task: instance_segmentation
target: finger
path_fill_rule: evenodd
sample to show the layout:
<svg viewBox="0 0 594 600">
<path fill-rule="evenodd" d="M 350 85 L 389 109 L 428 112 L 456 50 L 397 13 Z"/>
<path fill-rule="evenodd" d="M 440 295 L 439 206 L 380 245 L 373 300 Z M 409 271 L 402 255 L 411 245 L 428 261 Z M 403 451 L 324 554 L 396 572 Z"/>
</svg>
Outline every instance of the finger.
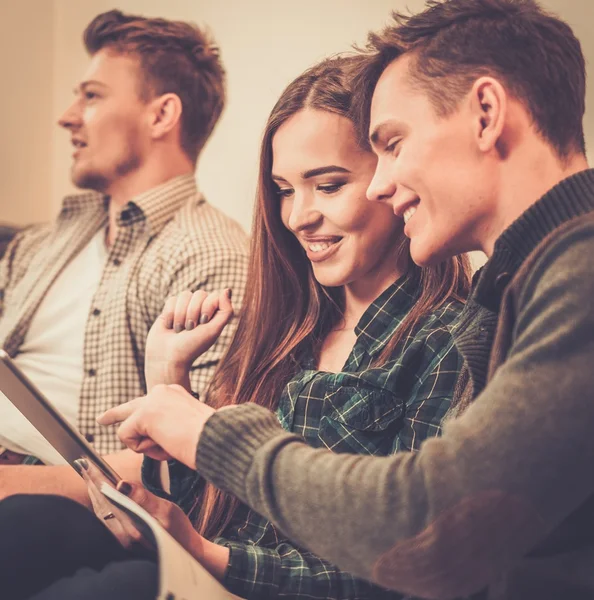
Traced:
<svg viewBox="0 0 594 600">
<path fill-rule="evenodd" d="M 231 299 L 232 299 L 232 288 L 227 288 L 219 295 L 219 310 L 224 312 L 233 314 L 233 310 L 234 311 Z"/>
<path fill-rule="evenodd" d="M 204 327 L 204 333 L 213 338 L 212 343 L 219 337 L 225 327 L 231 320 L 234 315 L 233 307 L 229 296 L 230 290 L 225 290 L 219 294 L 218 301 L 218 309 Z"/>
<path fill-rule="evenodd" d="M 186 317 L 187 308 L 189 304 L 192 297 L 192 292 L 188 291 L 184 291 L 177 296 L 174 314 L 174 329 L 176 333 L 178 333 L 185 329 Z"/>
<path fill-rule="evenodd" d="M 161 503 L 166 503 L 167 501 L 163 500 L 152 494 L 142 486 L 136 485 L 123 480 L 118 483 L 116 489 L 130 498 L 157 519 Z M 124 514 L 123 518 L 119 519 L 124 530 L 129 537 L 136 543 L 138 543 L 150 549 L 154 549 L 154 545 L 147 539 L 133 519 Z"/>
<path fill-rule="evenodd" d="M 162 500 L 147 490 L 144 486 L 128 482 L 129 481 L 122 480 L 117 484 L 116 489 L 134 501 L 150 513 L 154 515 L 159 506 L 159 504 Z"/>
<path fill-rule="evenodd" d="M 103 519 L 111 513 L 111 505 L 107 501 L 105 497 L 91 480 L 87 479 L 87 490 L 95 514 L 99 519 Z"/>
<path fill-rule="evenodd" d="M 91 478 L 90 469 L 81 468 L 81 474 L 87 485 L 87 489 L 93 510 L 96 516 L 118 540 L 123 547 L 129 548 L 137 541 L 136 536 L 130 534 L 123 525 L 126 515 L 111 503 L 99 489 Z"/>
<path fill-rule="evenodd" d="M 114 506 L 112 504 L 100 490 L 91 479 L 87 479 L 87 489 L 95 513 L 98 518 L 106 521 L 111 519 L 110 515 L 114 514 L 113 510 Z"/>
<path fill-rule="evenodd" d="M 154 443 L 153 441 L 148 438 L 144 438 L 137 446 L 137 452 L 159 461 L 170 460 L 174 458 L 162 448 Z"/>
<path fill-rule="evenodd" d="M 80 468 L 80 473 L 87 486 L 87 490 L 94 510 L 97 516 L 100 517 L 110 511 L 107 507 L 108 502 L 104 495 L 100 492 L 99 487 L 101 483 L 96 476 L 97 469 L 86 459 L 79 459 L 76 461 Z"/>
<path fill-rule="evenodd" d="M 187 309 L 185 327 L 188 331 L 192 329 L 199 323 L 203 303 L 208 294 L 202 290 L 198 290 L 193 294 Z"/>
<path fill-rule="evenodd" d="M 163 321 L 165 328 L 169 329 L 173 329 L 174 323 L 174 316 L 177 296 L 170 296 L 166 301 L 162 311 L 160 317 Z"/>
<path fill-rule="evenodd" d="M 142 402 L 147 397 L 143 396 L 109 409 L 96 419 L 99 424 L 105 426 L 115 424 L 122 422 L 131 416 L 138 409 Z"/>
<path fill-rule="evenodd" d="M 91 461 L 85 459 L 86 470 L 85 468 L 85 473 L 91 481 L 96 487 L 99 490 L 102 484 L 105 483 L 112 485 L 107 478 Z"/>
<path fill-rule="evenodd" d="M 165 529 L 170 530 L 172 518 L 171 520 L 172 511 L 181 510 L 171 502 L 167 500 L 154 495 L 143 486 L 131 484 L 127 482 L 120 482 L 117 487 L 118 490 L 126 495 L 144 509 L 156 519 L 158 520 Z"/>
<path fill-rule="evenodd" d="M 138 417 L 138 413 L 135 413 L 120 424 L 117 431 L 117 435 L 121 442 L 134 452 L 141 453 L 138 449 L 139 445 L 145 440 L 150 439 L 146 434 L 146 430 L 143 419 Z"/>
<path fill-rule="evenodd" d="M 204 325 L 210 321 L 219 307 L 219 296 L 220 292 L 216 291 L 209 294 L 205 299 L 202 305 L 199 322 L 200 325 Z"/>
<path fill-rule="evenodd" d="M 144 539 L 141 533 L 135 527 L 129 516 L 109 501 L 107 501 L 101 508 L 101 514 L 98 514 L 98 517 L 117 539 L 123 547 L 129 549 L 136 544 L 140 543 L 144 545 Z"/>
<path fill-rule="evenodd" d="M 148 438 L 136 437 L 125 431 L 122 433 L 118 430 L 118 436 L 120 439 L 129 449 L 138 454 L 142 454 L 157 461 L 171 460 L 175 458 L 161 447 Z"/>
</svg>

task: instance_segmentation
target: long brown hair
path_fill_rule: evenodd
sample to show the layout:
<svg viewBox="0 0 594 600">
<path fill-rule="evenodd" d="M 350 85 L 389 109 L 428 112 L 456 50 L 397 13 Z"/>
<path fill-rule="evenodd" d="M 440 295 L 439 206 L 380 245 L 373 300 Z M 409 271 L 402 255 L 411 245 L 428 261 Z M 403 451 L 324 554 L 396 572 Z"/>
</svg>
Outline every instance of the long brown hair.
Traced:
<svg viewBox="0 0 594 600">
<path fill-rule="evenodd" d="M 324 338 L 342 318 L 344 296 L 342 288 L 325 288 L 316 281 L 310 264 L 295 237 L 282 223 L 276 187 L 271 178 L 272 158 L 272 140 L 278 128 L 293 115 L 307 107 L 336 113 L 348 118 L 352 94 L 349 85 L 350 66 L 355 58 L 330 58 L 302 74 L 287 87 L 273 109 L 265 129 L 262 142 L 248 281 L 241 318 L 234 338 L 212 381 L 206 402 L 217 408 L 225 405 L 254 402 L 275 411 L 283 388 L 299 369 L 300 360 L 306 356 L 318 355 Z M 381 364 L 390 358 L 398 344 L 415 326 L 421 318 L 451 298 L 464 299 L 468 293 L 470 268 L 467 258 L 459 257 L 429 268 L 420 268 L 411 261 L 407 275 L 418 281 L 419 297 L 412 309 L 377 360 Z M 205 536 L 211 538 L 221 533 L 230 521 L 239 501 L 207 484 L 196 504 L 199 509 L 195 526 Z M 402 235 L 403 250 L 408 253 L 408 243 Z"/>
</svg>

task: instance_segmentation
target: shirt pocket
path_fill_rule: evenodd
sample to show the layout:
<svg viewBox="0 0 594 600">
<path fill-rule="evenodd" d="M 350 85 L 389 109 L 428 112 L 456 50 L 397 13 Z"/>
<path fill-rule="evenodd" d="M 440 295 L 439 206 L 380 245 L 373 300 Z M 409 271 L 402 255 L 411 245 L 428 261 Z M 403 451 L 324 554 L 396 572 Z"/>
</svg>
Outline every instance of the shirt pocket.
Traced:
<svg viewBox="0 0 594 600">
<path fill-rule="evenodd" d="M 324 399 L 324 407 L 318 434 L 321 444 L 332 451 L 373 455 L 389 455 L 392 451 L 403 422 L 403 401 L 386 389 L 363 389 L 356 387 L 342 387 L 338 390 L 326 392 Z"/>
</svg>

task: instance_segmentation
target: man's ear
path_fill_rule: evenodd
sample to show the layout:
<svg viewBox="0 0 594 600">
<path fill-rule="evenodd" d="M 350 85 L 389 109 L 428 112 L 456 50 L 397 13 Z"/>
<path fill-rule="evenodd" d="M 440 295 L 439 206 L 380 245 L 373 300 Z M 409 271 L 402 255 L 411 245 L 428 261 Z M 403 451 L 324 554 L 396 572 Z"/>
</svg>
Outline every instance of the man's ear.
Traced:
<svg viewBox="0 0 594 600">
<path fill-rule="evenodd" d="M 150 123 L 151 132 L 154 139 L 158 139 L 164 136 L 170 132 L 177 126 L 180 121 L 182 112 L 182 104 L 178 94 L 166 93 L 156 98 L 151 102 Z"/>
<path fill-rule="evenodd" d="M 502 150 L 502 139 L 508 108 L 508 95 L 506 90 L 496 78 L 485 76 L 476 80 L 472 88 L 470 97 L 471 103 L 471 109 L 475 122 L 475 138 L 479 151 L 488 152 L 493 149 Z"/>
</svg>

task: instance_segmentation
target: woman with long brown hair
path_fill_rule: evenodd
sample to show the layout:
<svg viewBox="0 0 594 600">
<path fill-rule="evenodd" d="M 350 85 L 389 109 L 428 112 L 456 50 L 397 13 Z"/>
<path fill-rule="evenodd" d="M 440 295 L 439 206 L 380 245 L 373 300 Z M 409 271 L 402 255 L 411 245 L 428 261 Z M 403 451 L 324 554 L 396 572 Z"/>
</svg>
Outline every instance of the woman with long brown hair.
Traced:
<svg viewBox="0 0 594 600">
<path fill-rule="evenodd" d="M 253 231 L 250 274 L 237 332 L 204 400 L 214 408 L 254 401 L 275 411 L 283 426 L 314 445 L 340 452 L 380 455 L 417 450 L 424 439 L 439 434 L 441 420 L 450 408 L 461 363 L 450 332 L 469 287 L 469 267 L 466 258 L 455 258 L 433 267 L 419 268 L 410 259 L 402 222 L 387 205 L 367 202 L 365 193 L 374 173 L 376 157 L 358 141 L 350 114 L 350 58 L 334 58 L 313 67 L 289 85 L 273 109 L 263 136 Z M 159 463 L 146 459 L 143 478 L 148 489 L 167 500 L 130 486 L 119 486 L 155 515 L 190 552 L 233 593 L 244 598 L 376 598 L 400 596 L 358 579 L 294 544 L 262 517 L 206 482 L 181 463 L 169 461 L 170 494 L 161 488 Z M 229 291 L 209 296 L 199 291 L 170 299 L 149 337 L 146 366 L 148 387 L 163 400 L 160 421 L 176 419 L 180 441 L 185 439 L 190 453 L 194 452 L 192 419 L 184 417 L 197 402 L 184 390 L 155 384 L 176 382 L 188 388 L 188 370 L 195 357 L 213 343 L 232 313 Z M 110 509 L 107 515 L 91 481 L 90 488 L 97 514 L 125 546 L 130 540 L 130 524 Z M 141 398 L 103 416 L 104 423 L 133 419 Z M 167 449 L 155 448 L 147 439 L 135 448 L 156 459 L 168 458 Z M 63 598 L 68 598 L 69 581 L 57 582 Z M 165 348 L 177 350 L 165 356 Z M 125 442 L 125 423 L 120 433 Z"/>
</svg>

